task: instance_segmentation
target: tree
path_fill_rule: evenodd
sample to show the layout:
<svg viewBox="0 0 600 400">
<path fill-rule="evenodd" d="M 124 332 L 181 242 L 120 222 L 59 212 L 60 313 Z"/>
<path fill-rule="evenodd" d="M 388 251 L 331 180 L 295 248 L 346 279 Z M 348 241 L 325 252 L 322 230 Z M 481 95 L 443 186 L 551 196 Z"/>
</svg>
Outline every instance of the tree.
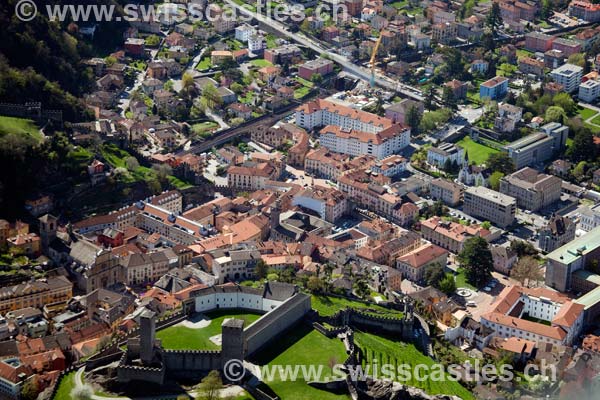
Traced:
<svg viewBox="0 0 600 400">
<path fill-rule="evenodd" d="M 195 87 L 195 82 L 193 77 L 190 73 L 186 72 L 185 72 L 182 77 L 182 86 L 183 90 L 189 90 L 189 88 L 194 87 Z"/>
<path fill-rule="evenodd" d="M 21 399 L 26 400 L 35 400 L 40 392 L 39 382 L 35 376 L 33 376 L 24 383 L 21 392 Z"/>
<path fill-rule="evenodd" d="M 219 93 L 217 88 L 212 84 L 208 84 L 203 87 L 202 93 L 204 99 L 205 99 L 208 107 L 212 109 L 221 105 L 223 101 Z"/>
<path fill-rule="evenodd" d="M 536 256 L 538 253 L 534 246 L 530 243 L 525 241 L 519 240 L 515 240 L 510 243 L 509 249 L 515 252 L 519 258 L 526 256 Z"/>
<path fill-rule="evenodd" d="M 493 268 L 493 258 L 487 242 L 484 238 L 478 236 L 467 239 L 464 244 L 463 249 L 458 256 L 458 260 L 460 264 L 466 271 L 466 275 L 468 282 L 478 287 L 482 286 L 490 279 Z"/>
<path fill-rule="evenodd" d="M 443 268 L 441 264 L 436 262 L 427 266 L 424 272 L 423 276 L 426 283 L 431 286 L 437 287 L 440 282 L 446 275 Z"/>
<path fill-rule="evenodd" d="M 414 135 L 418 134 L 419 128 L 421 121 L 422 115 L 419 109 L 416 105 L 411 105 L 408 109 L 405 118 L 405 122 L 411 129 L 411 133 Z"/>
<path fill-rule="evenodd" d="M 429 85 L 425 91 L 424 101 L 424 105 L 425 109 L 430 110 L 434 110 L 438 107 L 435 106 L 435 101 L 436 89 L 434 85 Z"/>
<path fill-rule="evenodd" d="M 263 279 L 267 276 L 268 272 L 268 267 L 264 260 L 260 260 L 259 259 L 255 267 L 255 274 L 259 279 Z"/>
<path fill-rule="evenodd" d="M 458 109 L 457 101 L 451 88 L 447 86 L 444 86 L 442 94 L 442 104 L 446 107 L 450 109 L 454 110 Z"/>
<path fill-rule="evenodd" d="M 514 172 L 514 164 L 512 160 L 508 155 L 508 153 L 504 152 L 500 152 L 496 153 L 493 153 L 489 155 L 485 165 L 493 171 L 497 171 L 501 172 L 506 175 Z"/>
<path fill-rule="evenodd" d="M 233 82 L 230 86 L 230 88 L 234 93 L 239 94 L 244 90 L 244 86 L 241 84 L 237 82 Z"/>
<path fill-rule="evenodd" d="M 587 166 L 587 162 L 585 161 L 580 161 L 572 170 L 571 172 L 574 177 L 578 180 L 582 179 L 585 175 Z"/>
<path fill-rule="evenodd" d="M 151 167 L 156 173 L 157 178 L 161 183 L 165 183 L 167 181 L 168 177 L 168 176 L 172 174 L 172 168 L 167 164 L 155 164 Z"/>
<path fill-rule="evenodd" d="M 308 281 L 307 286 L 307 288 L 310 292 L 315 293 L 319 293 L 323 292 L 325 286 L 324 283 L 319 277 L 315 276 L 311 276 Z"/>
<path fill-rule="evenodd" d="M 555 95 L 552 100 L 554 105 L 562 108 L 567 115 L 571 115 L 575 113 L 577 109 L 577 105 L 570 95 L 565 92 L 560 92 Z"/>
<path fill-rule="evenodd" d="M 310 78 L 311 82 L 315 84 L 316 85 L 320 85 L 323 81 L 323 77 L 321 74 L 317 73 L 313 73 Z"/>
<path fill-rule="evenodd" d="M 567 150 L 566 154 L 569 159 L 574 162 L 585 161 L 591 161 L 595 159 L 597 151 L 594 142 L 594 137 L 590 129 L 584 128 L 575 133 L 572 144 Z"/>
<path fill-rule="evenodd" d="M 144 44 L 150 47 L 154 47 L 158 46 L 160 42 L 160 38 L 157 35 L 153 34 L 147 37 Z"/>
<path fill-rule="evenodd" d="M 544 277 L 543 272 L 540 267 L 537 260 L 531 256 L 524 256 L 526 257 L 521 257 L 514 267 L 511 269 L 510 276 L 514 279 L 518 281 L 522 286 L 537 286 L 537 282 L 543 281 Z"/>
<path fill-rule="evenodd" d="M 569 55 L 567 63 L 572 64 L 585 68 L 586 64 L 585 54 L 583 53 L 575 53 L 573 54 Z"/>
<path fill-rule="evenodd" d="M 500 27 L 503 23 L 499 4 L 496 2 L 494 2 L 487 16 L 486 21 L 487 25 L 491 30 L 495 35 L 496 28 Z"/>
<path fill-rule="evenodd" d="M 446 274 L 444 278 L 439 282 L 438 289 L 445 293 L 445 294 L 449 295 L 453 294 L 456 290 L 456 283 L 454 278 L 455 277 L 450 274 Z"/>
<path fill-rule="evenodd" d="M 270 281 L 276 281 L 280 278 L 279 277 L 277 273 L 270 272 L 267 276 L 267 280 Z"/>
<path fill-rule="evenodd" d="M 556 122 L 563 123 L 565 118 L 566 118 L 565 112 L 561 107 L 557 106 L 552 106 L 548 107 L 545 113 L 545 121 L 548 122 Z"/>
<path fill-rule="evenodd" d="M 363 298 L 363 299 L 368 297 L 370 293 L 370 291 L 366 277 L 362 276 L 355 281 L 354 288 L 355 292 L 358 297 Z"/>
<path fill-rule="evenodd" d="M 494 171 L 490 176 L 489 180 L 490 188 L 497 191 L 499 188 L 500 184 L 500 180 L 505 176 L 503 173 L 499 171 Z"/>
<path fill-rule="evenodd" d="M 200 384 L 198 385 L 201 395 L 200 399 L 207 400 L 215 400 L 220 397 L 219 392 L 223 387 L 223 383 L 220 375 L 218 371 L 212 369 L 206 377 L 202 379 Z"/>
<path fill-rule="evenodd" d="M 138 160 L 134 157 L 133 156 L 129 156 L 125 158 L 124 162 L 127 169 L 127 170 L 131 171 L 135 171 L 136 170 L 140 167 Z"/>
</svg>

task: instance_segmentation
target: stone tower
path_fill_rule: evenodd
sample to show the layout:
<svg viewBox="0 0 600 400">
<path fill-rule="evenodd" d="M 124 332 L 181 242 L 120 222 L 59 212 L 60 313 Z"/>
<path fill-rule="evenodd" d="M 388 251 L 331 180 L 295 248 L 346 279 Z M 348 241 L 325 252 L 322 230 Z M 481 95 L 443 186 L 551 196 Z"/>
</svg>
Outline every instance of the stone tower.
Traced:
<svg viewBox="0 0 600 400">
<path fill-rule="evenodd" d="M 58 219 L 50 214 L 46 214 L 38 219 L 39 223 L 39 228 L 42 246 L 43 250 L 47 252 L 50 243 L 56 238 L 57 226 Z"/>
<path fill-rule="evenodd" d="M 228 319 L 222 323 L 222 344 L 221 357 L 222 369 L 229 360 L 238 360 L 243 361 L 244 357 L 244 321 L 240 319 Z"/>
<path fill-rule="evenodd" d="M 144 310 L 140 316 L 140 358 L 143 364 L 151 364 L 154 357 L 155 329 L 155 312 L 148 310 Z"/>
</svg>

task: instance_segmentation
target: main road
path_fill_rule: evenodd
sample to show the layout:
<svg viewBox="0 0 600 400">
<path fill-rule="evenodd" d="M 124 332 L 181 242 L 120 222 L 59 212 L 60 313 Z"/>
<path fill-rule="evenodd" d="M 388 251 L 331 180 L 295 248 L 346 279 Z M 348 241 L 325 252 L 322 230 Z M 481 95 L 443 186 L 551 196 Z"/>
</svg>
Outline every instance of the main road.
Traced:
<svg viewBox="0 0 600 400">
<path fill-rule="evenodd" d="M 303 34 L 294 33 L 289 31 L 285 25 L 271 18 L 245 8 L 239 5 L 232 0 L 223 0 L 229 5 L 241 14 L 251 17 L 261 22 L 280 33 L 282 35 L 320 54 L 325 56 L 341 65 L 343 69 L 367 81 L 371 80 L 371 70 L 353 63 L 347 57 L 334 53 L 329 49 L 324 48 L 318 43 Z M 424 100 L 420 90 L 393 80 L 376 72 L 375 77 L 375 84 L 380 87 L 397 92 L 407 97 L 420 101 Z"/>
</svg>

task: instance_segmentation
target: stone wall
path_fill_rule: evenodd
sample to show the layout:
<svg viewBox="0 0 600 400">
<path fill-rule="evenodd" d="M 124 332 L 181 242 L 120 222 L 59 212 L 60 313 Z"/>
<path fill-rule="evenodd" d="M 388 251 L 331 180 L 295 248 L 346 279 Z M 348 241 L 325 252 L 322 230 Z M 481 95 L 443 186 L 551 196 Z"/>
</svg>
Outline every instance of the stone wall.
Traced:
<svg viewBox="0 0 600 400">
<path fill-rule="evenodd" d="M 302 293 L 298 293 L 284 302 L 280 305 L 266 314 L 249 326 L 244 331 L 246 356 L 253 354 L 277 336 L 301 320 L 311 309 L 310 296 Z"/>
<path fill-rule="evenodd" d="M 166 368 L 168 377 L 183 378 L 191 378 L 196 377 L 200 374 L 208 372 L 212 370 L 221 370 L 221 351 L 205 351 L 183 350 L 163 350 L 163 362 Z"/>
</svg>

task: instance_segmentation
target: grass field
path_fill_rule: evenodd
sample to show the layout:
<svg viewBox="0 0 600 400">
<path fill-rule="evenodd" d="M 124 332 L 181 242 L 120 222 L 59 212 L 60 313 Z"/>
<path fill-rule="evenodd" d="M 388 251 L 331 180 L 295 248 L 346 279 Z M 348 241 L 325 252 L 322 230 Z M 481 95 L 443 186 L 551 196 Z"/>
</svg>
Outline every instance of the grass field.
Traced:
<svg viewBox="0 0 600 400">
<path fill-rule="evenodd" d="M 600 115 L 597 115 L 597 116 L 593 118 L 590 122 L 592 123 L 600 126 Z"/>
<path fill-rule="evenodd" d="M 594 116 L 599 113 L 598 112 L 592 109 L 584 107 L 578 107 L 578 114 L 584 121 L 589 118 Z"/>
<path fill-rule="evenodd" d="M 257 59 L 250 61 L 250 64 L 260 68 L 270 66 L 274 65 L 270 62 L 264 59 Z"/>
<path fill-rule="evenodd" d="M 42 136 L 38 128 L 32 120 L 19 118 L 8 117 L 4 116 L 0 116 L 0 136 L 8 134 L 12 134 L 23 135 L 28 136 L 38 141 L 42 141 Z"/>
<path fill-rule="evenodd" d="M 399 311 L 391 310 L 384 307 L 372 304 L 367 304 L 357 301 L 353 301 L 348 299 L 335 297 L 323 296 L 317 296 L 313 295 L 311 299 L 312 308 L 319 312 L 320 316 L 327 316 L 332 315 L 339 311 L 349 307 L 375 315 L 387 316 L 400 318 L 403 314 Z"/>
<path fill-rule="evenodd" d="M 126 168 L 126 158 L 131 156 L 128 152 L 111 144 L 105 144 L 101 150 L 102 155 L 107 162 L 114 168 Z M 146 182 L 157 178 L 157 173 L 151 168 L 140 166 L 138 168 L 132 171 L 128 171 L 126 175 L 119 178 L 126 183 L 140 182 L 142 181 Z M 168 179 L 171 185 L 176 188 L 182 190 L 191 187 L 190 184 L 174 176 L 168 176 Z"/>
<path fill-rule="evenodd" d="M 217 350 L 221 348 L 211 341 L 210 338 L 221 333 L 221 325 L 225 319 L 236 318 L 245 320 L 245 327 L 258 319 L 262 315 L 245 312 L 241 313 L 235 310 L 221 310 L 208 313 L 205 315 L 211 320 L 209 325 L 203 328 L 195 329 L 175 325 L 159 331 L 156 334 L 157 338 L 161 339 L 163 347 L 167 349 L 180 350 Z"/>
<path fill-rule="evenodd" d="M 468 135 L 463 138 L 457 144 L 464 148 L 468 156 L 469 162 L 473 161 L 478 164 L 481 164 L 485 162 L 490 154 L 498 153 L 499 151 L 495 149 L 473 141 Z"/>
<path fill-rule="evenodd" d="M 212 66 L 211 59 L 212 58 L 207 56 L 207 57 L 202 58 L 202 59 L 198 64 L 196 68 L 197 70 L 201 71 L 205 71 L 211 68 Z"/>
<path fill-rule="evenodd" d="M 197 123 L 192 125 L 192 131 L 196 134 L 200 136 L 209 136 L 212 132 L 214 129 L 218 128 L 218 124 L 212 121 L 204 121 L 206 122 Z"/>
<path fill-rule="evenodd" d="M 251 361 L 259 365 L 275 365 L 288 366 L 301 365 L 314 366 L 315 370 L 322 369 L 321 382 L 327 377 L 333 377 L 331 365 L 343 362 L 347 357 L 342 342 L 338 339 L 330 339 L 310 328 L 303 325 L 284 335 L 271 346 L 254 357 Z M 283 400 L 302 400 L 311 399 L 328 400 L 349 399 L 349 395 L 335 394 L 310 387 L 306 382 L 310 380 L 318 380 L 314 377 L 305 381 L 301 379 L 282 381 L 280 374 L 276 373 L 273 380 L 265 382 L 276 395 Z"/>
<path fill-rule="evenodd" d="M 468 288 L 473 290 L 477 290 L 474 286 L 467 282 L 465 270 L 461 268 L 458 270 L 458 274 L 455 277 L 455 281 L 457 289 L 458 288 Z"/>
<path fill-rule="evenodd" d="M 71 392 L 75 386 L 75 371 L 73 371 L 63 377 L 57 390 L 53 400 L 72 400 Z"/>
<path fill-rule="evenodd" d="M 361 349 L 367 358 L 363 363 L 363 368 L 368 364 L 372 364 L 372 360 L 376 359 L 380 367 L 384 364 L 391 364 L 397 366 L 402 365 L 411 366 L 407 367 L 402 370 L 411 372 L 397 376 L 397 380 L 401 383 L 420 388 L 431 394 L 457 395 L 464 400 L 474 399 L 474 396 L 465 388 L 455 381 L 448 379 L 444 380 L 440 379 L 424 379 L 423 373 L 427 373 L 427 371 L 420 370 L 420 378 L 414 375 L 417 373 L 412 373 L 417 365 L 433 366 L 436 362 L 419 351 L 414 345 L 363 332 L 357 331 L 355 334 L 355 342 Z M 439 369 L 432 369 L 436 377 L 440 376 Z"/>
</svg>

